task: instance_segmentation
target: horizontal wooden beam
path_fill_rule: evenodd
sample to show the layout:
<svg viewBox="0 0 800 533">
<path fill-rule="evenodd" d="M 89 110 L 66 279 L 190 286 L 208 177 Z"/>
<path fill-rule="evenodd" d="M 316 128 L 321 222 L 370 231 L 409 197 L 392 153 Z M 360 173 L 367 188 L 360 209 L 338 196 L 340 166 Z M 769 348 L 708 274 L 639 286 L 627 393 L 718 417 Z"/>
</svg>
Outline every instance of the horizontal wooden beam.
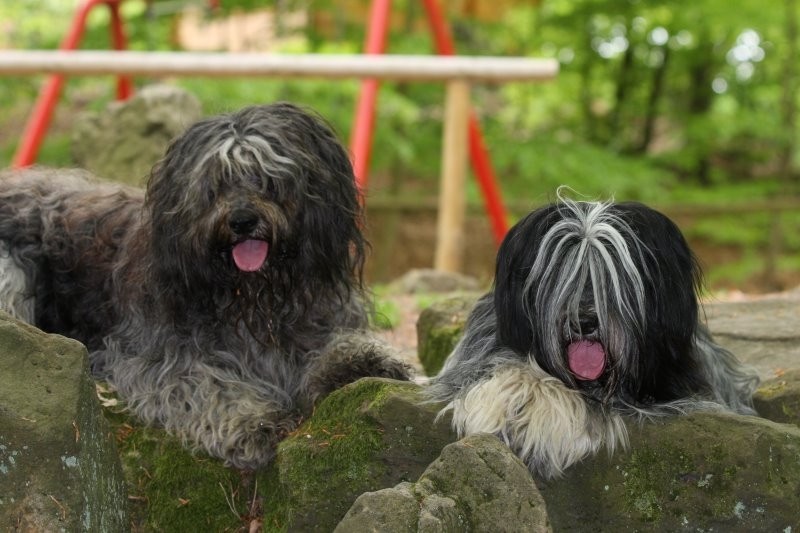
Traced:
<svg viewBox="0 0 800 533">
<path fill-rule="evenodd" d="M 557 60 L 515 57 L 467 56 L 378 55 L 344 55 L 310 54 L 282 55 L 254 53 L 141 52 L 137 51 L 7 51 L 0 51 L 0 75 L 34 75 L 38 74 L 97 75 L 101 74 L 163 76 L 284 77 L 351 78 L 369 78 L 444 82 L 455 79 L 480 82 L 503 82 L 548 80 L 557 76 L 559 66 Z"/>
</svg>

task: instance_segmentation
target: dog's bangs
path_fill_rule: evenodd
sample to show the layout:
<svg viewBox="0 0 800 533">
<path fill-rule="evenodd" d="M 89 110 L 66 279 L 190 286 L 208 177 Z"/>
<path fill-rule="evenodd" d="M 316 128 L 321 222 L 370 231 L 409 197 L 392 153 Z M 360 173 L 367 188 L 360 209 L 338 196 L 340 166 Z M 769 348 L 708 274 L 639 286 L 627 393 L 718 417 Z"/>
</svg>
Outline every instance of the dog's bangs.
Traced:
<svg viewBox="0 0 800 533">
<path fill-rule="evenodd" d="M 541 240 L 537 254 L 523 288 L 525 312 L 535 330 L 537 321 L 547 332 L 550 346 L 543 347 L 555 356 L 562 349 L 558 341 L 565 317 L 578 323 L 582 296 L 590 283 L 601 334 L 606 335 L 610 327 L 607 317 L 618 314 L 624 322 L 643 332 L 646 322 L 645 289 L 642 271 L 646 274 L 646 268 L 642 260 L 641 243 L 625 221 L 613 212 L 610 203 L 596 202 L 577 202 L 563 198 L 557 212 L 560 218 L 553 223 Z"/>
<path fill-rule="evenodd" d="M 243 181 L 248 188 L 256 187 L 262 194 L 271 189 L 279 193 L 284 190 L 297 168 L 297 163 L 290 158 L 279 154 L 268 140 L 261 136 L 247 135 L 245 136 L 231 136 L 220 140 L 216 149 L 211 151 L 197 166 L 205 173 L 212 172 L 215 179 L 211 180 L 212 186 L 217 187 L 224 184 L 240 187 Z"/>
</svg>

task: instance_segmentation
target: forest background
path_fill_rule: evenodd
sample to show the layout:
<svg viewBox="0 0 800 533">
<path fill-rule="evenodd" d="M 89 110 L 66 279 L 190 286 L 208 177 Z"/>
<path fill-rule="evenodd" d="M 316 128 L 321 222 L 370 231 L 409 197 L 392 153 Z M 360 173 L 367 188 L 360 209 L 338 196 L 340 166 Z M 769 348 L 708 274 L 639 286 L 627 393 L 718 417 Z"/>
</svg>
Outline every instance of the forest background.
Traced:
<svg viewBox="0 0 800 533">
<path fill-rule="evenodd" d="M 554 197 L 554 190 L 563 183 L 587 197 L 644 201 L 675 217 L 702 261 L 711 289 L 764 292 L 800 285 L 800 174 L 798 170 L 798 0 L 753 1 L 701 0 L 465 0 L 439 3 L 445 8 L 460 55 L 555 57 L 562 68 L 556 80 L 539 84 L 476 85 L 471 94 L 503 193 L 514 219 Z M 369 1 L 223 0 L 215 11 L 202 2 L 129 0 L 122 6 L 132 50 L 246 50 L 286 53 L 359 53 L 363 49 Z M 405 226 L 410 236 L 427 234 L 421 227 L 433 218 L 440 169 L 443 87 L 435 83 L 395 83 L 381 84 L 367 204 L 384 233 L 372 236 L 373 243 L 391 242 L 391 250 L 377 253 L 371 276 L 382 280 L 428 257 L 410 248 L 433 248 L 423 237 L 410 244 L 395 236 Z M 353 121 L 358 81 L 184 78 L 166 80 L 194 93 L 208 115 L 275 100 L 291 100 L 313 107 L 329 120 L 346 143 Z M 70 0 L 10 0 L 0 3 L 0 48 L 56 49 L 78 3 Z M 46 165 L 71 165 L 70 126 L 79 114 L 103 109 L 113 98 L 113 79 L 99 77 L 70 79 L 38 161 Z M 38 77 L 1 77 L 0 82 L 0 166 L 8 166 L 42 80 Z M 394 1 L 388 53 L 433 54 L 433 47 L 421 1 Z M 82 49 L 108 49 L 108 13 L 103 8 L 92 13 Z M 476 232 L 474 249 L 487 260 L 471 272 L 483 278 L 491 277 L 491 238 L 487 225 Z M 479 219 L 481 198 L 473 179 L 467 197 Z M 137 86 L 162 80 L 137 78 Z M 398 255 L 420 260 L 398 261 Z"/>
</svg>

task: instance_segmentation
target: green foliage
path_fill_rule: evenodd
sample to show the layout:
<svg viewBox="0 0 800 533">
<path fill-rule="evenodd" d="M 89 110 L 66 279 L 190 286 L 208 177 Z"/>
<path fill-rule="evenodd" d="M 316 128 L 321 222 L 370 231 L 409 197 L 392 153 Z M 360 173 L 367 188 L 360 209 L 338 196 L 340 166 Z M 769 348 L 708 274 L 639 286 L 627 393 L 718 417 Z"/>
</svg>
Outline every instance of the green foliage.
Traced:
<svg viewBox="0 0 800 533">
<path fill-rule="evenodd" d="M 552 200 L 556 189 L 562 184 L 591 199 L 615 197 L 622 199 L 656 202 L 662 201 L 676 181 L 671 173 L 647 160 L 619 155 L 597 146 L 575 138 L 566 131 L 559 136 L 543 135 L 517 140 L 520 150 L 497 152 L 494 159 L 499 168 L 504 169 L 499 179 L 507 198 L 530 199 L 539 203 Z M 474 201 L 478 201 L 476 190 Z"/>
<path fill-rule="evenodd" d="M 398 325 L 401 319 L 400 310 L 396 302 L 390 299 L 380 298 L 376 298 L 373 304 L 374 308 L 370 318 L 370 324 L 376 328 L 386 330 L 392 329 Z"/>
<path fill-rule="evenodd" d="M 158 429 L 146 428 L 123 414 L 107 409 L 105 413 L 117 438 L 117 444 L 128 487 L 131 518 L 135 531 L 236 531 L 247 521 L 249 501 L 255 491 L 251 479 L 232 469 L 224 467 L 221 462 L 202 456 L 193 456 L 173 437 Z"/>
<path fill-rule="evenodd" d="M 791 0 L 764 10 L 763 3 L 750 0 L 735 5 L 721 0 L 624 0 L 551 0 L 536 3 L 518 2 L 489 22 L 460 17 L 458 7 L 448 10 L 456 47 L 461 54 L 548 57 L 559 59 L 561 70 L 556 80 L 540 84 L 514 83 L 473 87 L 472 98 L 504 197 L 519 205 L 533 206 L 552 198 L 557 186 L 566 185 L 591 198 L 613 196 L 620 200 L 634 199 L 664 205 L 686 202 L 694 204 L 763 200 L 800 191 L 798 132 L 790 107 L 798 104 L 797 80 L 784 75 L 792 57 L 786 21 Z M 444 91 L 440 84 L 385 82 L 379 95 L 371 161 L 372 195 L 432 196 L 438 193 Z M 359 81 L 184 78 L 172 80 L 198 95 L 208 115 L 274 100 L 292 100 L 315 109 L 327 118 L 345 142 L 350 138 Z M 322 17 L 329 23 L 309 26 L 280 52 L 292 53 L 357 53 L 362 49 L 366 30 L 363 11 L 344 9 L 335 2 L 261 2 L 233 0 L 205 16 L 216 19 L 232 12 L 271 8 L 279 14 L 305 8 L 311 20 Z M 0 36 L 0 44 L 22 48 L 57 48 L 75 6 L 58 1 L 19 0 L 0 5 L 0 20 L 14 21 Z M 131 48 L 138 50 L 174 50 L 172 3 L 124 2 L 123 9 Z M 432 54 L 434 48 L 420 3 L 409 0 L 394 2 L 388 52 L 400 54 Z M 25 115 L 40 83 L 33 78 L 0 78 L 0 110 L 10 110 L 0 141 L 0 165 L 10 160 Z M 68 114 L 103 107 L 114 95 L 110 78 L 71 79 L 61 107 Z M 54 124 L 38 159 L 44 164 L 69 165 L 68 119 Z M 96 9 L 89 18 L 84 48 L 108 47 L 108 9 Z M 711 220 L 696 231 L 705 238 L 730 244 L 731 238 Z M 475 204 L 482 201 L 474 180 L 468 181 L 468 199 Z M 780 154 L 787 145 L 791 150 L 789 171 L 780 167 Z M 798 248 L 790 243 L 785 249 L 795 255 Z M 764 229 L 756 222 L 752 232 Z"/>
<path fill-rule="evenodd" d="M 331 393 L 317 408 L 313 417 L 288 438 L 280 443 L 278 458 L 259 478 L 265 500 L 271 503 L 264 513 L 265 529 L 269 531 L 283 531 L 290 520 L 289 512 L 292 506 L 309 501 L 325 501 L 324 495 L 333 487 L 355 489 L 354 497 L 359 494 L 358 487 L 369 487 L 370 481 L 380 476 L 381 472 L 376 472 L 367 459 L 374 456 L 382 445 L 381 431 L 376 423 L 366 418 L 363 413 L 371 403 L 380 403 L 389 387 L 387 383 L 370 380 L 362 380 Z M 346 508 L 338 510 L 340 516 L 346 512 Z"/>
</svg>

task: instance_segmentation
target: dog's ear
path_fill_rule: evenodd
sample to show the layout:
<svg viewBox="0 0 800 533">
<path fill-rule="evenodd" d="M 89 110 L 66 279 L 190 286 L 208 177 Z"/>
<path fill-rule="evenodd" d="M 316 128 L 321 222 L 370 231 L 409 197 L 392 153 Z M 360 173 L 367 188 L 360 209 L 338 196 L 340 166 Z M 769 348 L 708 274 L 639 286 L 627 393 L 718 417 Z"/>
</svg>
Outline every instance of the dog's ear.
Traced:
<svg viewBox="0 0 800 533">
<path fill-rule="evenodd" d="M 641 264 L 640 270 L 646 273 L 643 280 L 646 300 L 648 304 L 648 323 L 657 326 L 646 333 L 649 338 L 663 338 L 665 346 L 677 347 L 681 352 L 688 352 L 696 328 L 698 313 L 698 295 L 702 282 L 702 271 L 686 240 L 677 225 L 665 215 L 653 209 L 638 203 L 631 202 L 618 204 L 617 209 L 632 229 L 641 245 L 632 257 L 634 261 Z"/>
<path fill-rule="evenodd" d="M 638 241 L 638 247 L 630 242 L 631 258 L 642 273 L 644 298 L 647 303 L 645 329 L 640 341 L 641 349 L 648 356 L 637 358 L 637 379 L 626 384 L 633 396 L 653 398 L 657 401 L 667 401 L 707 392 L 709 385 L 699 367 L 700 363 L 695 338 L 698 321 L 698 293 L 702 280 L 701 270 L 686 240 L 677 225 L 665 215 L 645 205 L 626 201 L 615 206 L 621 218 L 628 224 Z"/>
<path fill-rule="evenodd" d="M 297 236 L 304 240 L 302 245 L 318 247 L 312 252 L 299 254 L 296 265 L 301 270 L 305 269 L 305 274 L 329 284 L 349 287 L 354 283 L 361 287 L 367 244 L 362 232 L 363 220 L 362 199 L 356 183 L 350 158 L 330 125 L 318 114 L 284 103 L 273 106 L 291 117 L 291 121 L 296 125 L 292 134 L 298 146 L 304 151 L 303 158 L 307 163 L 303 165 L 306 195 L 301 204 L 299 216 L 303 235 Z M 336 239 L 306 239 L 307 235 L 331 236 L 336 235 Z"/>
</svg>

